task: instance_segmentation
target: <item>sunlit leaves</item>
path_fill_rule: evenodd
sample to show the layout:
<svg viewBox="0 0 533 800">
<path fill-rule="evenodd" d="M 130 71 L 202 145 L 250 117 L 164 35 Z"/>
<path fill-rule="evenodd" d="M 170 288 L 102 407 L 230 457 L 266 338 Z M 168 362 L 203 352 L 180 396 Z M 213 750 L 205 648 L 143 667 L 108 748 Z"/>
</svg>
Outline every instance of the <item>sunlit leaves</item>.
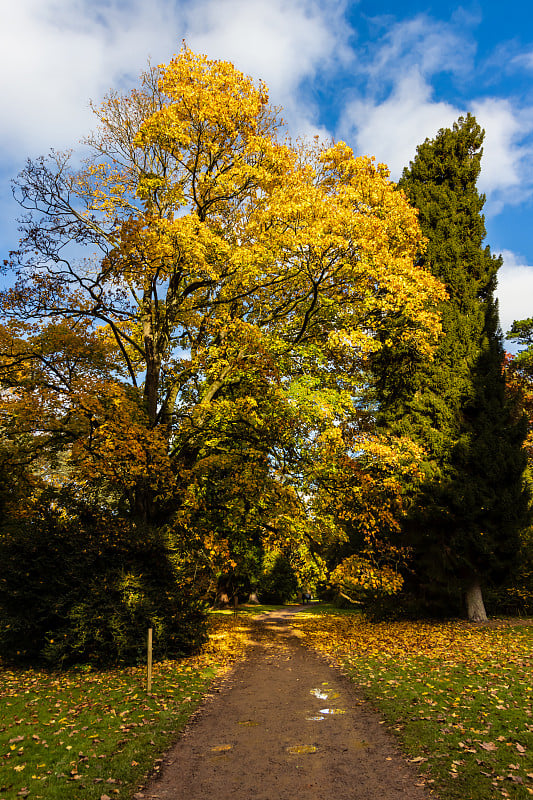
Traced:
<svg viewBox="0 0 533 800">
<path fill-rule="evenodd" d="M 330 582 L 343 596 L 356 597 L 361 591 L 378 595 L 382 594 L 389 595 L 400 591 L 403 585 L 403 578 L 399 573 L 386 565 L 381 567 L 373 563 L 369 558 L 365 558 L 358 555 L 352 555 L 341 562 L 330 575 Z"/>
<path fill-rule="evenodd" d="M 287 549 L 290 541 L 300 571 L 304 561 L 313 562 L 308 572 L 322 573 L 320 545 L 340 519 L 320 512 L 330 502 L 326 494 L 315 501 L 331 461 L 338 476 L 346 463 L 353 479 L 367 473 L 349 455 L 368 449 L 366 391 L 368 354 L 407 343 L 422 357 L 430 358 L 441 328 L 435 306 L 445 296 L 441 284 L 417 265 L 415 257 L 423 243 L 415 211 L 390 180 L 387 169 L 368 157 L 356 157 L 346 144 L 282 141 L 279 112 L 268 104 L 268 90 L 226 62 L 211 60 L 184 47 L 170 63 L 146 72 L 139 88 L 126 95 L 111 94 L 95 112 L 100 125 L 88 141 L 90 157 L 78 171 L 61 155 L 29 165 L 21 177 L 20 196 L 28 213 L 20 250 L 12 258 L 19 275 L 16 287 L 1 294 L 0 305 L 9 322 L 0 353 L 5 388 L 0 401 L 12 421 L 22 417 L 31 442 L 46 428 L 46 446 L 55 444 L 69 479 L 84 488 L 97 486 L 135 517 L 167 524 L 174 535 L 194 543 L 199 572 L 222 565 L 248 567 L 246 544 Z M 357 512 L 369 543 L 379 524 L 368 510 L 379 506 L 373 499 Z M 399 506 L 393 481 L 386 484 L 391 503 L 383 503 L 393 527 Z M 350 504 L 339 481 L 334 504 L 338 517 Z"/>
<path fill-rule="evenodd" d="M 425 779 L 436 784 L 437 792 L 447 798 L 482 800 L 488 796 L 526 798 L 533 788 L 533 720 L 531 714 L 533 687 L 531 679 L 533 629 L 530 624 L 514 625 L 503 621 L 490 627 L 476 627 L 460 622 L 434 623 L 406 622 L 369 623 L 364 617 L 329 615 L 298 620 L 298 627 L 307 643 L 328 655 L 333 655 L 349 672 L 358 687 L 379 706 L 406 744 L 414 762 L 430 768 Z"/>
<path fill-rule="evenodd" d="M 119 670 L 94 671 L 89 668 L 64 672 L 60 675 L 34 670 L 11 670 L 1 667 L 0 714 L 0 792 L 2 797 L 26 796 L 20 793 L 29 789 L 29 795 L 66 799 L 98 800 L 105 791 L 111 796 L 135 790 L 145 774 L 154 768 L 154 758 L 171 743 L 197 705 L 213 676 L 225 669 L 244 653 L 249 635 L 245 624 L 235 624 L 231 615 L 211 619 L 211 635 L 203 653 L 195 658 L 160 662 L 154 665 L 152 696 L 146 695 L 146 671 L 144 666 Z M 156 761 L 156 772 L 162 762 Z"/>
</svg>

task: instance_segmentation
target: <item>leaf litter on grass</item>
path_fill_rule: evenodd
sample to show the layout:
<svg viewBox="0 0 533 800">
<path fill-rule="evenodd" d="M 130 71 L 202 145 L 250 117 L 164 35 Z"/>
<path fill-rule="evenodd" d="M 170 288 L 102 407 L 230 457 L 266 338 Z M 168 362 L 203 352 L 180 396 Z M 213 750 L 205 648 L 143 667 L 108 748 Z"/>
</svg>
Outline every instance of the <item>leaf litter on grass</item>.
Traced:
<svg viewBox="0 0 533 800">
<path fill-rule="evenodd" d="M 369 699 L 377 705 L 402 741 L 413 761 L 426 771 L 427 779 L 448 800 L 484 800 L 488 797 L 501 797 L 521 800 L 533 795 L 533 761 L 532 674 L 533 624 L 500 623 L 496 626 L 473 626 L 459 621 L 442 623 L 414 622 L 370 623 L 362 615 L 331 614 L 298 620 L 304 642 L 339 662 Z"/>
<path fill-rule="evenodd" d="M 98 800 L 105 792 L 113 797 L 125 796 L 126 789 L 134 788 L 146 772 L 159 766 L 154 758 L 170 744 L 204 695 L 212 678 L 226 670 L 245 653 L 249 637 L 249 628 L 229 617 L 210 619 L 210 638 L 200 655 L 189 658 L 154 663 L 152 696 L 146 694 L 146 672 L 144 666 L 99 671 L 84 667 L 56 673 L 32 669 L 0 669 L 0 800 L 7 800 L 25 796 L 50 800 Z"/>
</svg>

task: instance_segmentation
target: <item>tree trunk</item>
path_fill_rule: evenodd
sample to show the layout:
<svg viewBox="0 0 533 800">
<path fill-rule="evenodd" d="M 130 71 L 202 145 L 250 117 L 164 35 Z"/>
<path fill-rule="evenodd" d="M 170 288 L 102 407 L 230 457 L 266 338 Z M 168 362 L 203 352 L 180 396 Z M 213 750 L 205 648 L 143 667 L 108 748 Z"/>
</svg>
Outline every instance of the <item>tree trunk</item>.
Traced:
<svg viewBox="0 0 533 800">
<path fill-rule="evenodd" d="M 215 608 L 224 608 L 229 607 L 230 603 L 230 598 L 226 590 L 222 589 L 217 592 L 215 604 Z"/>
<path fill-rule="evenodd" d="M 252 591 L 250 594 L 247 602 L 250 604 L 260 604 L 260 600 L 259 599 L 256 591 Z"/>
<path fill-rule="evenodd" d="M 466 600 L 468 620 L 472 622 L 484 622 L 488 619 L 485 608 L 482 593 L 481 586 L 479 580 L 473 579 L 466 591 Z"/>
</svg>

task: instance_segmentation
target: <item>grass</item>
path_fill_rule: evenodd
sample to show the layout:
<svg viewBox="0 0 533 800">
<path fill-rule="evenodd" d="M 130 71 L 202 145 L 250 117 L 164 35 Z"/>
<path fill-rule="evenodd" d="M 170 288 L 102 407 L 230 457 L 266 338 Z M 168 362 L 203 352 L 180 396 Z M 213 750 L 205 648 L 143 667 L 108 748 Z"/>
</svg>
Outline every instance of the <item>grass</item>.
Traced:
<svg viewBox="0 0 533 800">
<path fill-rule="evenodd" d="M 533 621 L 501 621 L 486 627 L 457 622 L 436 624 L 407 622 L 369 623 L 360 613 L 312 605 L 294 621 L 307 644 L 333 657 L 344 666 L 358 687 L 380 711 L 398 737 L 410 759 L 420 768 L 428 785 L 443 800 L 484 800 L 501 797 L 522 800 L 533 796 L 533 678 L 532 673 Z M 248 635 L 248 617 L 276 610 L 279 606 L 240 606 L 236 618 L 232 610 L 212 613 L 210 643 L 201 655 L 180 661 L 168 661 L 154 665 L 153 694 L 147 697 L 144 667 L 97 672 L 80 669 L 59 673 L 0 669 L 0 800 L 28 797 L 33 800 L 99 800 L 102 795 L 127 800 L 159 762 L 158 757 L 175 739 L 208 688 L 211 678 L 243 655 Z"/>
<path fill-rule="evenodd" d="M 154 665 L 152 696 L 146 694 L 146 675 L 144 667 L 99 671 L 76 669 L 60 673 L 0 668 L 0 800 L 28 797 L 33 800 L 99 800 L 103 794 L 113 798 L 130 798 L 146 775 L 158 767 L 158 756 L 174 741 L 205 693 L 212 678 L 241 655 L 246 645 L 247 629 L 237 620 L 217 617 L 212 620 L 210 642 L 201 655 L 179 661 L 166 661 Z"/>
<path fill-rule="evenodd" d="M 284 606 L 280 605 L 258 604 L 242 604 L 237 607 L 237 616 L 252 616 L 271 613 L 284 608 L 290 608 L 290 603 Z M 217 609 L 210 612 L 212 616 L 218 616 L 227 617 L 232 616 L 236 613 L 232 607 L 229 608 Z M 295 603 L 294 605 L 299 605 Z"/>
<path fill-rule="evenodd" d="M 485 800 L 499 797 L 523 800 L 533 795 L 533 677 L 532 672 L 533 622 L 503 621 L 490 626 L 473 626 L 463 622 L 431 623 L 400 622 L 371 624 L 359 615 L 332 613 L 312 618 L 311 613 L 297 623 L 308 644 L 335 657 L 343 666 L 363 693 L 381 712 L 400 740 L 411 761 L 418 765 L 429 787 L 446 800 Z"/>
</svg>

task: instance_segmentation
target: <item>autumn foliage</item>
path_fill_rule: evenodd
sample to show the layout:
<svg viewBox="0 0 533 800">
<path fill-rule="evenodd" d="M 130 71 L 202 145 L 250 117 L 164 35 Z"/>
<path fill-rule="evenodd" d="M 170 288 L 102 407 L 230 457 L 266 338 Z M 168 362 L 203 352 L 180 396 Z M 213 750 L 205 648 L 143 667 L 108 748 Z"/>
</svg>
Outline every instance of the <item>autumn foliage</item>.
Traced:
<svg viewBox="0 0 533 800">
<path fill-rule="evenodd" d="M 44 486 L 68 486 L 138 524 L 161 528 L 193 552 L 198 583 L 209 595 L 221 574 L 240 574 L 269 547 L 294 553 L 302 581 L 328 568 L 320 549 L 326 538 L 330 553 L 347 534 L 338 514 L 342 495 L 328 511 L 323 494 L 341 477 L 343 459 L 377 444 L 369 434 L 368 361 L 370 354 L 407 347 L 421 359 L 430 357 L 441 327 L 435 305 L 445 296 L 441 283 L 415 264 L 422 242 L 416 212 L 389 179 L 387 168 L 368 157 L 356 157 L 346 144 L 285 141 L 278 112 L 268 104 L 268 91 L 225 62 L 212 61 L 185 48 L 168 64 L 144 73 L 139 88 L 124 96 L 113 92 L 95 112 L 99 126 L 86 142 L 91 154 L 80 170 L 72 167 L 68 154 L 55 153 L 27 165 L 15 188 L 26 214 L 20 248 L 10 259 L 15 282 L 1 293 L 0 349 L 2 437 L 8 470 L 23 462 L 34 486 L 12 514 L 30 513 Z"/>
<path fill-rule="evenodd" d="M 529 621 L 503 620 L 483 625 L 471 625 L 463 621 L 433 622 L 389 621 L 372 624 L 364 615 L 307 614 L 296 617 L 293 623 L 304 643 L 336 661 L 349 674 L 361 691 L 380 712 L 402 742 L 411 762 L 421 770 L 426 784 L 439 796 L 452 800 L 496 798 L 523 800 L 533 794 L 533 775 L 531 755 L 533 745 L 531 661 L 533 631 Z"/>
</svg>

